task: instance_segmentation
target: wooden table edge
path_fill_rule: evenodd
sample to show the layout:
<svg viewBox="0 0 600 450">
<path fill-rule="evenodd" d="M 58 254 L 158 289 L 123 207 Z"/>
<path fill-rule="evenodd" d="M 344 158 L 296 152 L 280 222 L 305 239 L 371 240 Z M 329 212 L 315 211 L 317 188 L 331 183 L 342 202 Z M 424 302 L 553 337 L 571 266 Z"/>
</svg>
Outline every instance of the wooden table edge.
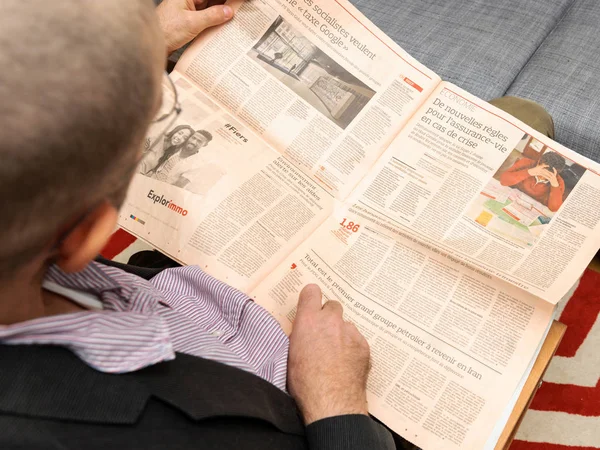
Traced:
<svg viewBox="0 0 600 450">
<path fill-rule="evenodd" d="M 567 327 L 558 321 L 554 321 L 543 344 L 539 354 L 514 408 L 504 429 L 496 445 L 495 450 L 508 450 L 513 440 L 526 412 L 530 405 L 532 400 L 540 385 L 544 374 L 563 337 Z"/>
</svg>

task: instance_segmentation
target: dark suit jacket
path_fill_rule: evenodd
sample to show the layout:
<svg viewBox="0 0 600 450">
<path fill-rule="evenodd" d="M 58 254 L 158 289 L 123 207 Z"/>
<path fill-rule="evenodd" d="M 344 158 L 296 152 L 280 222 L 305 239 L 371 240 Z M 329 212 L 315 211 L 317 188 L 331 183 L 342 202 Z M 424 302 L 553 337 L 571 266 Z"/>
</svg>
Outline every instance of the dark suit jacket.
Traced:
<svg viewBox="0 0 600 450">
<path fill-rule="evenodd" d="M 176 360 L 158 364 L 132 373 L 115 375 L 102 373 L 90 368 L 70 351 L 59 347 L 41 346 L 14 346 L 0 345 L 0 450 L 22 450 L 167 449 L 171 450 L 208 449 L 261 450 L 265 449 L 374 450 L 395 448 L 389 432 L 366 416 L 354 415 L 334 417 L 316 422 L 305 428 L 292 398 L 264 380 L 247 372 L 213 361 L 177 353 Z"/>
</svg>

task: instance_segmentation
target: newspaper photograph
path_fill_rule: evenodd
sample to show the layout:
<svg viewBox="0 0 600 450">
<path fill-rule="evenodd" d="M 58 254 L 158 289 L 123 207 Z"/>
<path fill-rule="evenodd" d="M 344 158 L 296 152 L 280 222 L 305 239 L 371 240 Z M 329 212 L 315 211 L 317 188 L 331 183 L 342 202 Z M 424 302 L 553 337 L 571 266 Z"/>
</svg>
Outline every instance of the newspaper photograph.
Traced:
<svg viewBox="0 0 600 450">
<path fill-rule="evenodd" d="M 530 247 L 536 243 L 552 218 L 566 200 L 584 174 L 586 169 L 551 149 L 546 145 L 526 133 L 481 192 L 479 198 L 472 203 L 467 215 L 481 226 L 518 245 Z"/>
<path fill-rule="evenodd" d="M 144 154 L 137 172 L 147 177 L 182 188 L 199 195 L 205 195 L 226 173 L 227 158 L 221 152 L 225 149 L 234 152 L 230 141 L 223 132 L 222 114 L 218 106 L 205 97 L 184 78 L 175 75 L 171 78 L 178 97 L 165 85 L 162 105 L 168 107 L 179 101 L 180 114 L 166 131 L 157 126 L 153 126 L 145 141 Z M 158 115 L 163 113 L 162 108 Z"/>
<path fill-rule="evenodd" d="M 280 16 L 274 22 L 247 55 L 256 60 L 270 73 L 339 127 L 345 129 L 362 110 L 376 93 L 332 59 Z"/>
</svg>

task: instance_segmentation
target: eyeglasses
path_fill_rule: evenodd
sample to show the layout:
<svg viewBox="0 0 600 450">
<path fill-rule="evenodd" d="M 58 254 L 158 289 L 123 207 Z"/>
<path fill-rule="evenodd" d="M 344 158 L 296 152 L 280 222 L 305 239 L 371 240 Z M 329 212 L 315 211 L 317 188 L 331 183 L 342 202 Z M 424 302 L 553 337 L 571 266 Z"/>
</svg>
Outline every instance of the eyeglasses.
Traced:
<svg viewBox="0 0 600 450">
<path fill-rule="evenodd" d="M 145 152 L 152 150 L 168 132 L 180 114 L 182 110 L 175 85 L 167 73 L 164 71 L 162 82 L 162 99 L 161 106 L 151 123 L 147 136 L 147 142 L 152 143 L 146 146 Z"/>
<path fill-rule="evenodd" d="M 179 104 L 177 90 L 172 80 L 169 76 L 167 72 L 163 72 L 162 84 L 163 92 L 163 100 L 160 111 L 154 121 L 156 123 L 164 121 L 174 115 L 176 118 L 181 112 L 181 105 Z M 164 113 L 166 105 L 166 113 Z"/>
</svg>

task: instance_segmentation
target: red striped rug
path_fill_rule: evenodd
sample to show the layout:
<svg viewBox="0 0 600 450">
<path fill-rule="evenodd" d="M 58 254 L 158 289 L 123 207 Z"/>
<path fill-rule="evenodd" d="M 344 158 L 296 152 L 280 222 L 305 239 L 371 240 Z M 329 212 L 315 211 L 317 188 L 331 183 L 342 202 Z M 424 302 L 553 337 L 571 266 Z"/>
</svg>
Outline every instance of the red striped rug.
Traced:
<svg viewBox="0 0 600 450">
<path fill-rule="evenodd" d="M 521 426 L 511 450 L 600 450 L 600 319 L 600 273 L 587 269 L 577 290 L 563 310 L 559 320 L 568 326 L 564 337 L 552 361 L 544 378 L 544 382 L 537 393 Z"/>
<path fill-rule="evenodd" d="M 577 290 L 562 312 L 559 320 L 568 326 L 566 333 L 557 352 L 548 369 L 543 383 L 535 397 L 510 450 L 600 450 L 600 322 L 598 318 L 600 311 L 600 274 L 591 270 L 587 270 Z M 133 245 L 137 239 L 120 229 L 114 234 L 102 255 L 111 259 L 129 253 L 125 249 Z"/>
</svg>

